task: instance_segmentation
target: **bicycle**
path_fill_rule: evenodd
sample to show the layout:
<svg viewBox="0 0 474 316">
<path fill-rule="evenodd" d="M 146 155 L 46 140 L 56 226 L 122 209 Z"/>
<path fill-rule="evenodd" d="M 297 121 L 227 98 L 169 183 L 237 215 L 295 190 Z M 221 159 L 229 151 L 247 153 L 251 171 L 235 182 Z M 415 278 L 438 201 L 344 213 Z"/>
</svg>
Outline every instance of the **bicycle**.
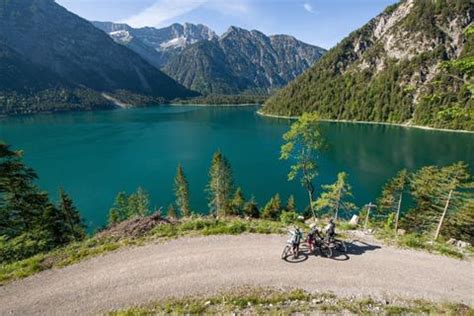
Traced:
<svg viewBox="0 0 474 316">
<path fill-rule="evenodd" d="M 333 238 L 329 238 L 329 240 L 327 240 L 327 243 L 330 248 L 341 252 L 347 252 L 347 247 L 346 243 L 342 240 L 337 239 Z"/>
<path fill-rule="evenodd" d="M 347 252 L 347 247 L 345 242 L 344 241 L 335 239 L 333 242 L 333 248 L 338 251 L 345 252 Z"/>
<path fill-rule="evenodd" d="M 319 252 L 322 256 L 328 258 L 332 257 L 332 250 L 329 244 L 323 239 L 319 237 L 315 237 L 315 238 L 311 240 L 312 244 L 312 247 L 314 254 L 316 251 L 317 248 Z"/>
<path fill-rule="evenodd" d="M 302 237 L 302 234 L 301 232 L 291 232 L 290 230 L 291 239 L 287 240 L 287 244 L 285 246 L 281 255 L 281 259 L 285 260 L 291 253 L 293 255 L 293 259 L 298 259 L 299 255 L 299 251 L 300 241 Z M 301 235 L 294 235 L 296 234 L 301 234 Z"/>
</svg>

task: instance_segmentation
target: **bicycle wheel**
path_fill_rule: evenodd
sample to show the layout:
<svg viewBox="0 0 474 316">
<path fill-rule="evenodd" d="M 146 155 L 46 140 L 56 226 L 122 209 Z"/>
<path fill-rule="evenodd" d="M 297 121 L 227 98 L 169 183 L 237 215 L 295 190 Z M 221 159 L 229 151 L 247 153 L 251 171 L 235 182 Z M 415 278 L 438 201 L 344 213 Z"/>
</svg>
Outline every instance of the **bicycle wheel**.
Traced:
<svg viewBox="0 0 474 316">
<path fill-rule="evenodd" d="M 292 250 L 293 254 L 293 259 L 298 259 L 299 255 L 299 246 L 294 246 Z"/>
<path fill-rule="evenodd" d="M 332 256 L 332 252 L 331 248 L 326 245 L 325 246 L 324 244 L 320 246 L 319 249 L 321 253 L 321 255 L 327 258 L 333 257 Z"/>
<path fill-rule="evenodd" d="M 347 252 L 347 247 L 344 241 L 341 240 L 336 242 L 337 247 L 337 251 L 338 250 L 342 252 Z"/>
<path fill-rule="evenodd" d="M 283 258 L 283 260 L 287 258 L 291 249 L 292 248 L 288 245 L 286 245 L 283 250 L 281 257 L 282 260 Z"/>
</svg>

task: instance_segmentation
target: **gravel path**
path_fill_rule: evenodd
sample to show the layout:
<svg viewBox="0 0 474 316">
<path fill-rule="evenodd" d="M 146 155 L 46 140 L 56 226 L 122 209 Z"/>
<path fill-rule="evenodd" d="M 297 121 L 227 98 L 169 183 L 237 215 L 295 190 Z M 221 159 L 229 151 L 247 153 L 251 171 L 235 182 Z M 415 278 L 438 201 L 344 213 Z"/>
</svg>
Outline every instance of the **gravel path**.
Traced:
<svg viewBox="0 0 474 316">
<path fill-rule="evenodd" d="M 240 235 L 185 238 L 118 251 L 61 269 L 48 270 L 28 278 L 0 287 L 0 315 L 11 314 L 18 315 L 41 314 L 45 315 L 93 314 L 143 303 L 170 296 L 174 297 L 203 294 L 211 295 L 223 290 L 246 285 L 257 286 L 270 286 L 282 288 L 300 288 L 310 291 L 326 292 L 331 291 L 340 296 L 367 296 L 397 298 L 422 298 L 434 300 L 463 302 L 470 305 L 474 305 L 474 262 L 462 261 L 421 252 L 378 246 L 361 242 L 355 242 L 349 246 L 348 256 L 340 255 L 333 259 L 311 256 L 298 263 L 285 262 L 279 258 L 286 237 L 271 235 Z"/>
</svg>

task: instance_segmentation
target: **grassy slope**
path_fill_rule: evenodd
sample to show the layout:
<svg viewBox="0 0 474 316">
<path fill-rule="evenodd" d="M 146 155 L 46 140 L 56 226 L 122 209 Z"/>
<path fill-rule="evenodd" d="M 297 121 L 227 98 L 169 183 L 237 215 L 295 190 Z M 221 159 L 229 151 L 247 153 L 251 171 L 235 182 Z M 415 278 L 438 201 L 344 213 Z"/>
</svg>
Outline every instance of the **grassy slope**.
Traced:
<svg viewBox="0 0 474 316">
<path fill-rule="evenodd" d="M 182 299 L 173 299 L 163 300 L 151 305 L 131 308 L 109 313 L 117 316 L 134 315 L 191 314 L 252 314 L 290 315 L 296 313 L 332 313 L 371 314 L 437 314 L 470 315 L 474 312 L 472 308 L 463 304 L 433 303 L 421 300 L 411 301 L 398 300 L 394 301 L 356 298 L 339 298 L 330 293 L 309 293 L 302 290 L 285 291 L 269 289 L 261 289 L 243 288 L 211 297 L 193 297 Z"/>
</svg>

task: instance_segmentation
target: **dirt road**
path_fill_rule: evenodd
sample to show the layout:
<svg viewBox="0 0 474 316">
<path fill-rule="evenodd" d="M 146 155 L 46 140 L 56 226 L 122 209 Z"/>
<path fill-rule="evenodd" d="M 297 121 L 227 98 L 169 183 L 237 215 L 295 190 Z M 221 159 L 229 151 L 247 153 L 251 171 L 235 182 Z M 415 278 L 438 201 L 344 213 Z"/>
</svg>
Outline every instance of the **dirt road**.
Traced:
<svg viewBox="0 0 474 316">
<path fill-rule="evenodd" d="M 49 270 L 19 281 L 0 287 L 0 315 L 53 314 L 57 315 L 78 314 L 94 314 L 128 306 L 146 303 L 160 298 L 203 294 L 210 295 L 220 291 L 246 285 L 255 286 L 269 286 L 281 288 L 300 288 L 315 292 L 331 291 L 340 296 L 361 296 L 415 298 L 434 300 L 463 302 L 474 305 L 474 262 L 462 261 L 421 252 L 384 247 L 356 242 L 349 246 L 348 254 L 331 259 L 312 256 L 302 258 L 303 262 L 291 263 L 279 259 L 286 238 L 281 236 L 253 235 L 184 238 L 135 248 L 125 249 L 61 269 Z"/>
</svg>

